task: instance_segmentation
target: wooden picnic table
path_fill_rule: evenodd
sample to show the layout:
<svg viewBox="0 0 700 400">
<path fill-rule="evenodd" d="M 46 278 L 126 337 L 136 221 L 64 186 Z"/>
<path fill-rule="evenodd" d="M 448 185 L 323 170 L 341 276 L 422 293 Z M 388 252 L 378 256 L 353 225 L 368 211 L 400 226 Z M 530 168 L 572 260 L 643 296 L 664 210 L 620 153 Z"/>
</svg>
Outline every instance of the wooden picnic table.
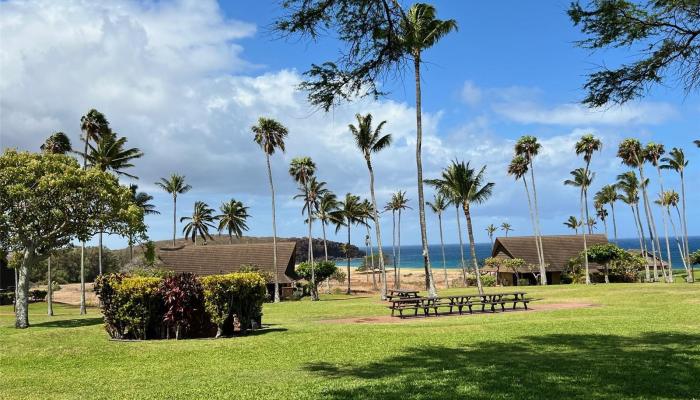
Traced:
<svg viewBox="0 0 700 400">
<path fill-rule="evenodd" d="M 388 308 L 392 309 L 392 316 L 395 316 L 395 312 L 399 311 L 399 316 L 403 318 L 403 312 L 407 310 L 413 310 L 416 317 L 418 310 L 422 310 L 425 316 L 429 316 L 432 309 L 434 316 L 439 315 L 438 309 L 450 309 L 446 312 L 452 314 L 456 308 L 460 315 L 466 306 L 471 314 L 474 306 L 481 306 L 481 311 L 484 312 L 487 306 L 490 307 L 491 312 L 496 312 L 497 305 L 505 312 L 505 305 L 509 303 L 513 304 L 512 309 L 515 309 L 518 303 L 522 303 L 526 310 L 529 300 L 525 298 L 525 292 L 509 292 L 507 293 L 486 293 L 482 294 L 476 293 L 450 295 L 438 297 L 414 297 L 390 298 L 388 299 L 391 304 Z"/>
<path fill-rule="evenodd" d="M 387 297 L 388 300 L 392 300 L 395 298 L 401 299 L 404 298 L 417 298 L 419 297 L 418 293 L 420 291 L 410 290 L 390 289 L 388 294 Z"/>
</svg>

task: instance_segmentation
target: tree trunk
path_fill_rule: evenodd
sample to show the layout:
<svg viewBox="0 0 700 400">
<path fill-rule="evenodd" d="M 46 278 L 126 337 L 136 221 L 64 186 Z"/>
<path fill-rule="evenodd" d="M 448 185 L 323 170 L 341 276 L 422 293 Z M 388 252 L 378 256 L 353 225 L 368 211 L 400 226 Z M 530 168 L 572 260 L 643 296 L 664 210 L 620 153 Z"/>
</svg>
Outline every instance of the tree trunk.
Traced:
<svg viewBox="0 0 700 400">
<path fill-rule="evenodd" d="M 375 232 L 377 241 L 378 249 L 379 266 L 382 282 L 380 296 L 381 300 L 386 300 L 387 290 L 386 272 L 384 263 L 381 237 L 381 233 L 374 187 L 374 174 L 369 155 L 368 153 L 365 157 L 370 177 L 370 191 L 373 210 L 373 218 L 375 226 Z"/>
<path fill-rule="evenodd" d="M 464 250 L 460 219 L 461 219 L 459 212 L 459 204 L 456 204 L 456 220 L 458 229 L 458 233 L 460 252 L 460 258 L 461 262 L 460 266 L 462 270 L 463 279 L 464 285 L 468 286 L 466 267 L 464 256 Z"/>
<path fill-rule="evenodd" d="M 680 253 L 681 253 L 681 257 L 684 268 L 689 277 L 690 270 L 688 264 L 687 266 L 687 261 L 684 256 L 684 251 L 682 243 L 682 239 L 683 238 L 679 239 L 678 233 L 670 211 L 670 206 L 666 206 L 667 216 L 672 228 L 673 234 Z M 680 221 L 680 213 L 677 208 L 678 215 Z M 670 271 L 671 275 L 672 277 L 672 271 Z M 682 225 L 682 220 L 680 222 Z M 688 281 L 688 279 L 685 280 Z"/>
<path fill-rule="evenodd" d="M 586 284 L 591 284 L 589 265 L 587 250 L 587 242 L 586 231 L 591 232 L 591 227 L 589 223 L 588 207 L 587 202 L 587 185 L 586 181 L 588 178 L 589 164 L 591 163 L 587 160 L 584 175 L 584 176 L 581 188 L 580 198 L 581 204 L 581 217 L 584 221 L 585 226 L 582 230 L 583 234 L 584 256 L 584 263 L 586 278 Z"/>
<path fill-rule="evenodd" d="M 28 275 L 30 270 L 34 265 L 36 261 L 33 248 L 29 247 L 24 252 L 22 263 L 18 272 L 18 283 L 15 302 L 16 304 L 15 315 L 16 319 L 14 327 L 23 329 L 29 327 L 28 314 L 28 308 L 29 284 Z"/>
<path fill-rule="evenodd" d="M 325 225 L 326 225 L 325 221 L 322 220 L 322 229 L 324 248 L 324 261 L 328 261 L 327 241 L 326 234 Z M 326 278 L 326 293 L 329 294 L 331 293 L 330 288 L 330 283 L 331 277 Z"/>
<path fill-rule="evenodd" d="M 640 165 L 639 169 L 642 192 L 643 202 L 648 229 L 652 247 L 653 275 L 653 280 L 658 282 L 658 274 L 656 252 L 657 247 L 659 248 L 659 253 L 661 252 L 660 245 L 657 246 L 657 239 L 656 230 L 647 193 L 643 171 L 643 167 Z"/>
<path fill-rule="evenodd" d="M 668 223 L 665 216 L 662 210 L 662 220 L 664 228 L 665 241 L 667 252 L 668 265 L 667 280 L 668 284 L 673 282 L 672 266 L 672 259 L 670 251 L 670 241 L 668 231 Z M 658 175 L 659 180 L 659 184 L 661 191 L 661 196 L 665 193 L 662 175 L 660 166 L 657 162 L 656 168 Z"/>
<path fill-rule="evenodd" d="M 349 249 L 351 238 L 350 225 L 350 221 L 348 218 L 347 222 L 348 230 L 347 244 L 346 248 L 347 268 L 347 290 L 346 294 L 350 295 L 351 293 L 351 275 L 350 262 Z"/>
<path fill-rule="evenodd" d="M 536 223 L 532 204 L 528 186 L 526 178 L 523 176 L 522 178 L 524 185 L 527 198 L 528 202 L 529 212 L 530 212 L 531 222 L 533 226 L 533 231 L 535 240 L 535 244 L 538 251 L 537 250 L 538 261 L 540 265 L 544 264 L 544 260 L 542 259 L 542 255 L 539 250 L 539 242 L 537 238 L 537 227 Z"/>
<path fill-rule="evenodd" d="M 101 229 L 98 235 L 98 271 L 99 275 L 102 275 L 102 261 L 103 241 L 103 233 Z"/>
<path fill-rule="evenodd" d="M 397 289 L 399 288 L 399 276 L 397 268 L 396 239 L 396 225 L 395 210 L 392 210 L 392 255 L 393 259 L 392 259 L 394 270 L 394 288 Z"/>
<path fill-rule="evenodd" d="M 274 302 L 279 304 L 280 300 L 280 293 L 278 276 L 277 271 L 277 256 L 276 235 L 275 194 L 271 170 L 271 167 L 269 154 L 266 153 L 266 161 L 267 165 L 269 182 L 271 193 L 272 216 L 273 238 L 273 254 L 274 276 Z"/>
<path fill-rule="evenodd" d="M 615 242 L 617 243 L 618 239 L 617 234 L 616 219 L 615 214 L 614 203 L 610 202 L 612 218 L 613 223 L 614 237 Z"/>
<path fill-rule="evenodd" d="M 397 263 L 398 273 L 399 279 L 397 283 L 397 288 L 400 289 L 401 285 L 400 279 L 401 275 L 401 209 L 398 210 L 397 233 L 397 252 L 398 256 Z"/>
<path fill-rule="evenodd" d="M 689 251 L 684 245 L 684 239 L 683 235 L 684 235 L 682 224 L 684 223 L 679 209 L 677 205 L 675 207 L 679 220 L 679 224 L 681 224 L 680 228 L 682 237 L 681 238 L 681 246 L 682 244 L 681 255 L 683 260 L 683 264 L 688 274 L 686 281 L 689 283 L 694 283 L 693 268 L 690 263 L 690 259 L 687 255 Z M 676 229 L 674 224 L 674 235 L 676 235 L 676 239 L 678 242 L 678 236 L 679 235 L 675 234 Z M 671 220 L 673 219 L 669 217 Z"/>
<path fill-rule="evenodd" d="M 422 158 L 421 150 L 422 146 L 422 117 L 421 102 L 420 65 L 420 52 L 414 52 L 414 63 L 416 95 L 416 123 L 417 127 L 416 144 L 417 185 L 418 191 L 419 218 L 421 235 L 422 247 L 426 280 L 426 287 L 429 297 L 436 297 L 437 293 L 434 282 L 430 262 L 428 246 L 425 211 L 425 203 L 423 189 Z"/>
<path fill-rule="evenodd" d="M 546 271 L 544 263 L 543 244 L 542 246 L 541 232 L 539 222 L 539 213 L 537 197 L 535 178 L 534 169 L 534 162 L 531 155 L 529 155 L 530 171 L 533 193 L 533 201 L 535 217 L 536 229 L 535 233 L 537 240 L 539 256 L 541 263 L 539 267 L 541 279 L 541 285 L 547 285 L 546 275 Z"/>
<path fill-rule="evenodd" d="M 638 227 L 640 235 L 640 251 L 645 260 L 645 276 L 646 282 L 651 282 L 651 274 L 648 263 L 646 260 L 648 255 L 647 247 L 646 238 L 644 234 L 644 230 L 638 205 L 638 202 L 635 202 L 633 208 L 633 214 L 635 217 L 635 223 L 638 223 Z"/>
<path fill-rule="evenodd" d="M 176 244 L 176 232 L 177 228 L 176 215 L 177 199 L 177 195 L 173 194 L 174 207 L 173 210 L 173 230 L 172 247 L 175 248 Z"/>
<path fill-rule="evenodd" d="M 447 270 L 446 265 L 446 261 L 444 245 L 443 234 L 442 224 L 441 213 L 438 213 L 439 226 L 440 238 L 442 257 L 444 274 L 445 284 L 445 288 L 449 288 L 449 283 Z"/>
<path fill-rule="evenodd" d="M 474 268 L 478 290 L 480 294 L 484 293 L 480 277 L 480 273 L 476 253 L 470 212 L 469 203 L 464 202 L 463 207 L 467 225 L 467 230 L 473 266 Z"/>
<path fill-rule="evenodd" d="M 52 284 L 52 277 L 51 260 L 51 256 L 49 255 L 47 262 L 47 305 L 47 316 L 54 316 L 52 300 L 53 295 Z"/>
<path fill-rule="evenodd" d="M 377 287 L 375 269 L 375 263 L 374 256 L 373 247 L 371 239 L 371 235 L 369 226 L 366 227 L 367 230 L 367 234 L 369 246 L 369 251 L 371 263 L 372 273 L 372 279 L 373 289 L 375 290 L 379 289 Z"/>
<path fill-rule="evenodd" d="M 314 263 L 313 246 L 312 229 L 312 225 L 313 219 L 311 215 L 311 204 L 307 202 L 308 220 L 308 235 L 309 257 L 309 262 L 311 266 L 311 289 L 312 287 L 311 300 L 314 301 L 318 301 L 319 299 L 318 294 L 316 289 L 315 270 Z"/>
<path fill-rule="evenodd" d="M 682 223 L 682 228 L 685 241 L 685 251 L 686 249 L 685 257 L 687 262 L 690 266 L 690 271 L 689 282 L 694 282 L 694 268 L 689 259 L 690 255 L 689 241 L 688 236 L 687 222 L 686 207 L 686 200 L 684 179 L 684 175 L 683 170 L 680 171 L 681 189 L 681 194 L 682 216 L 683 214 Z"/>
<path fill-rule="evenodd" d="M 85 315 L 86 313 L 85 285 L 85 262 L 84 264 L 85 243 L 81 241 L 81 251 L 80 274 L 80 315 Z"/>
</svg>

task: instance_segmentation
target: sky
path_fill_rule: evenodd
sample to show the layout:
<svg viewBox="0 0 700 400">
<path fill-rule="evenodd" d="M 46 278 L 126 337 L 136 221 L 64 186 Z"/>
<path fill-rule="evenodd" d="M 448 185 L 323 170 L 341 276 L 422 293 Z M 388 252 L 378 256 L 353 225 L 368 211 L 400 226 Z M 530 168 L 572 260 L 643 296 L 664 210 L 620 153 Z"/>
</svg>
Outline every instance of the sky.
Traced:
<svg viewBox="0 0 700 400">
<path fill-rule="evenodd" d="M 132 170 L 140 189 L 154 196 L 154 203 L 161 214 L 146 218 L 152 240 L 168 239 L 172 234 L 172 198 L 153 183 L 175 172 L 185 175 L 193 189 L 178 199 L 178 217 L 190 215 L 193 203 L 200 199 L 215 208 L 232 197 L 250 207 L 249 236 L 271 236 L 270 198 L 264 154 L 252 140 L 251 127 L 260 116 L 274 117 L 290 129 L 286 152 L 272 157 L 273 177 L 276 185 L 278 236 L 306 236 L 301 200 L 292 199 L 298 191 L 287 170 L 292 157 L 309 156 L 317 163 L 317 177 L 341 198 L 348 192 L 369 197 L 369 178 L 363 158 L 355 148 L 348 128 L 356 113 L 372 113 L 375 121 L 386 120 L 385 131 L 395 138 L 391 147 L 374 156 L 377 199 L 380 208 L 396 190 L 406 190 L 412 208 L 402 216 L 402 244 L 419 244 L 415 155 L 415 100 L 411 70 L 382 86 L 391 94 L 379 99 L 363 99 L 339 106 L 327 113 L 310 106 L 297 87 L 309 65 L 335 59 L 344 45 L 328 36 L 313 42 L 279 39 L 269 26 L 283 12 L 273 0 L 215 2 L 202 0 L 149 2 L 117 0 L 108 2 L 64 1 L 0 1 L 0 147 L 36 151 L 49 134 L 63 130 L 78 146 L 80 117 L 93 107 L 106 114 L 113 129 L 145 153 Z M 689 205 L 700 204 L 700 193 L 692 189 L 700 177 L 700 151 L 691 142 L 699 137 L 700 95 L 685 92 L 674 79 L 651 89 L 644 99 L 618 107 L 593 110 L 580 106 L 586 75 L 602 65 L 615 66 L 635 59 L 635 49 L 607 50 L 595 53 L 574 46 L 583 37 L 564 12 L 570 1 L 524 2 L 509 0 L 500 3 L 435 1 L 440 19 L 456 18 L 459 29 L 425 52 L 422 78 L 424 123 L 423 162 L 425 178 L 434 177 L 455 158 L 486 167 L 487 179 L 495 184 L 493 198 L 472 210 L 476 241 L 487 242 L 486 225 L 509 222 L 515 230 L 511 235 L 532 234 L 524 188 L 505 173 L 516 139 L 525 134 L 537 135 L 543 147 L 535 165 L 542 229 L 545 234 L 572 234 L 562 223 L 571 215 L 579 216 L 578 190 L 562 185 L 571 170 L 583 166 L 583 160 L 574 154 L 573 145 L 582 134 L 591 133 L 603 140 L 603 151 L 594 155 L 591 168 L 595 173 L 591 194 L 627 170 L 614 155 L 618 144 L 626 136 L 665 144 L 666 148 L 683 147 L 690 162 L 686 175 Z M 620 202 L 616 207 L 619 237 L 637 237 L 629 208 Z M 449 209 L 443 218 L 445 243 L 457 243 L 455 209 Z M 700 209 L 688 207 L 689 234 L 699 234 Z M 429 242 L 439 243 L 438 219 L 427 211 Z M 391 214 L 380 215 L 384 245 L 391 244 Z M 664 171 L 663 184 L 680 192 L 678 176 Z M 124 238 L 105 237 L 106 247 L 124 247 Z M 363 244 L 365 229 L 353 229 L 353 243 Z M 650 169 L 652 198 L 659 191 L 658 178 Z M 329 229 L 329 239 L 345 240 L 344 236 Z M 426 187 L 426 201 L 433 197 L 432 189 Z M 660 210 L 654 207 L 660 231 Z M 320 226 L 315 227 L 314 236 L 321 237 Z"/>
</svg>

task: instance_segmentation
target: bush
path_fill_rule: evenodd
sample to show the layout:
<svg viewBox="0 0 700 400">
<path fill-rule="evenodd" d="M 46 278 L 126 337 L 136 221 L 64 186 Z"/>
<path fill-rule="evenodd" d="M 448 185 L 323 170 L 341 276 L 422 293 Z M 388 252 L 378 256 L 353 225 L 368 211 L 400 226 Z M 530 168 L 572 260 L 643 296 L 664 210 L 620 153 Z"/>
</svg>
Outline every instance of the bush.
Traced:
<svg viewBox="0 0 700 400">
<path fill-rule="evenodd" d="M 253 328 L 252 323 L 255 322 L 259 325 L 262 314 L 262 307 L 266 294 L 266 281 L 261 274 L 254 272 L 246 272 L 221 275 L 213 275 L 204 277 L 200 279 L 204 292 L 205 308 L 213 322 L 217 327 L 216 337 L 233 333 L 236 321 L 241 332 L 245 333 L 248 329 Z"/>
<path fill-rule="evenodd" d="M 311 285 L 312 273 L 312 269 L 310 264 L 306 262 L 303 262 L 297 266 L 296 271 L 297 275 L 309 282 L 309 289 L 314 299 L 318 299 L 318 287 L 319 283 L 329 278 L 338 271 L 338 269 L 333 261 L 319 261 L 314 263 L 314 276 L 315 280 L 314 285 Z"/>
<path fill-rule="evenodd" d="M 184 336 L 203 336 L 210 330 L 211 322 L 205 310 L 203 289 L 199 281 L 194 274 L 184 273 L 165 278 L 162 283 L 162 292 L 165 310 L 163 318 L 167 328 L 166 336 L 170 338 L 170 333 L 174 330 L 175 338 L 179 339 Z"/>
<path fill-rule="evenodd" d="M 0 293 L 0 305 L 6 305 L 13 304 L 15 295 L 14 292 L 2 292 L 4 293 Z"/>
<path fill-rule="evenodd" d="M 496 286 L 496 277 L 490 274 L 486 275 L 483 275 L 480 277 L 481 281 L 483 287 L 492 287 Z"/>
<path fill-rule="evenodd" d="M 47 290 L 40 290 L 36 289 L 34 290 L 30 290 L 29 293 L 29 300 L 31 301 L 40 302 L 44 301 L 48 293 Z"/>
<path fill-rule="evenodd" d="M 329 278 L 341 283 L 345 282 L 347 277 L 346 272 L 339 268 L 336 268 L 336 272 Z"/>
</svg>

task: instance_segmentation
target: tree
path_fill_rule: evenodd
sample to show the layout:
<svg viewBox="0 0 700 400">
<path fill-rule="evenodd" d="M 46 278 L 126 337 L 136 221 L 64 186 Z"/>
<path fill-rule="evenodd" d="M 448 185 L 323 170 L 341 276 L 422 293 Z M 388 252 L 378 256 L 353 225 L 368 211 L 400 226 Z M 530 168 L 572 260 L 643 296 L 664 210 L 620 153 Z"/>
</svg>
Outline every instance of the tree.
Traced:
<svg viewBox="0 0 700 400">
<path fill-rule="evenodd" d="M 609 205 L 611 209 L 614 237 L 614 238 L 617 243 L 617 229 L 615 211 L 614 203 L 622 198 L 617 191 L 616 185 L 605 185 L 594 195 L 594 201 L 602 205 Z"/>
<path fill-rule="evenodd" d="M 600 265 L 603 265 L 605 270 L 604 275 L 605 283 L 609 283 L 609 264 L 613 261 L 624 258 L 627 252 L 616 245 L 611 243 L 605 243 L 603 244 L 597 244 L 593 245 L 588 249 L 584 250 L 583 254 L 591 261 Z"/>
<path fill-rule="evenodd" d="M 688 164 L 682 149 L 676 148 L 674 147 L 669 153 L 669 157 L 662 158 L 661 161 L 665 163 L 661 165 L 661 169 L 674 170 L 679 174 L 681 183 L 681 210 L 682 216 L 679 217 L 681 228 L 684 239 L 684 256 L 686 263 L 689 256 L 689 246 L 687 222 L 686 211 L 686 201 L 685 186 L 684 171 Z M 692 272 L 689 277 L 690 281 L 694 282 L 694 276 Z M 695 141 L 699 144 L 700 144 L 700 141 Z"/>
<path fill-rule="evenodd" d="M 229 237 L 229 242 L 231 245 L 233 236 L 234 235 L 238 238 L 242 237 L 243 231 L 247 231 L 248 227 L 246 221 L 249 216 L 248 211 L 249 207 L 245 207 L 243 203 L 232 198 L 227 202 L 222 203 L 220 207 L 221 214 L 216 217 L 219 221 L 219 225 L 218 228 L 219 232 L 226 230 Z"/>
<path fill-rule="evenodd" d="M 688 264 L 687 259 L 684 255 L 684 248 L 682 240 L 679 238 L 678 233 L 669 208 L 673 207 L 676 209 L 678 216 L 682 222 L 680 212 L 678 209 L 679 196 L 677 192 L 670 190 L 668 191 L 659 193 L 658 199 L 654 202 L 659 205 L 666 211 L 666 215 L 671 225 L 678 249 L 682 259 L 683 265 L 686 270 L 689 283 L 693 281 L 692 276 L 692 272 Z M 672 271 L 669 265 L 669 273 L 672 277 Z"/>
<path fill-rule="evenodd" d="M 630 206 L 637 231 L 640 244 L 640 254 L 647 254 L 646 241 L 642 224 L 641 215 L 639 209 L 639 194 L 640 183 L 634 171 L 629 171 L 617 176 L 617 181 L 616 186 L 625 194 L 620 197 L 622 201 Z M 650 281 L 651 278 L 648 264 L 645 262 L 645 277 L 646 281 Z"/>
<path fill-rule="evenodd" d="M 498 229 L 499 228 L 492 224 L 489 224 L 485 229 L 489 237 L 492 246 L 493 248 L 494 243 L 493 236 L 494 234 Z"/>
<path fill-rule="evenodd" d="M 587 212 L 587 206 L 584 200 L 587 197 L 585 193 L 587 187 L 589 187 L 594 177 L 594 173 L 590 173 L 584 168 L 578 168 L 570 172 L 573 178 L 574 179 L 568 179 L 564 181 L 564 185 L 580 188 L 580 204 L 581 222 L 589 221 L 583 229 L 582 227 L 582 232 L 584 240 L 584 253 L 587 249 L 586 234 L 586 230 L 590 234 L 592 234 L 592 227 L 590 223 L 590 218 Z M 584 269 L 587 277 L 586 280 L 586 284 L 591 284 L 589 272 L 588 260 L 584 258 Z"/>
<path fill-rule="evenodd" d="M 533 214 L 533 218 L 535 229 L 535 235 L 540 263 L 540 282 L 543 286 L 547 284 L 544 256 L 541 234 L 539 211 L 534 169 L 534 159 L 539 153 L 541 146 L 536 137 L 528 135 L 519 138 L 514 147 L 515 157 L 520 156 L 524 158 L 526 168 L 525 173 L 528 169 L 530 173 L 532 192 Z"/>
<path fill-rule="evenodd" d="M 432 202 L 425 202 L 430 208 L 438 217 L 441 249 L 443 265 L 445 283 L 445 287 L 449 289 L 449 283 L 447 270 L 446 265 L 446 261 L 444 245 L 442 223 L 442 214 L 447 208 L 449 204 L 445 196 L 439 192 L 434 195 L 434 198 Z M 492 236 L 493 232 L 497 229 L 495 226 L 491 225 L 487 228 L 492 241 Z M 489 231 L 489 228 L 493 228 L 493 230 Z"/>
<path fill-rule="evenodd" d="M 373 288 L 377 290 L 376 278 L 375 273 L 376 270 L 375 265 L 375 260 L 373 247 L 371 237 L 370 226 L 369 221 L 373 219 L 374 212 L 372 204 L 368 199 L 363 199 L 361 204 L 362 212 L 362 219 L 366 229 L 366 235 L 365 239 L 366 253 L 370 255 L 369 259 L 371 264 L 372 278 Z M 396 269 L 394 269 L 394 279 L 395 283 L 397 282 L 397 278 Z M 367 275 L 368 280 L 370 275 Z M 365 265 L 367 264 L 365 258 Z M 394 268 L 397 266 L 394 264 Z"/>
<path fill-rule="evenodd" d="M 426 182 L 438 188 L 442 187 L 447 188 L 460 199 L 467 223 L 467 231 L 470 244 L 471 255 L 479 292 L 483 293 L 478 262 L 476 254 L 475 242 L 473 233 L 471 213 L 471 206 L 477 204 L 481 204 L 490 198 L 495 183 L 484 183 L 485 177 L 485 166 L 477 171 L 467 163 L 454 161 L 442 174 L 442 178 L 429 180 Z"/>
<path fill-rule="evenodd" d="M 320 198 L 317 210 L 314 216 L 321 222 L 324 247 L 324 260 L 328 262 L 328 253 L 326 233 L 326 228 L 329 224 L 334 223 L 337 216 L 338 201 L 336 195 L 330 191 L 326 191 Z M 326 279 L 328 293 L 330 293 L 330 279 Z"/>
<path fill-rule="evenodd" d="M 204 241 L 206 245 L 207 238 L 212 239 L 214 238 L 209 234 L 209 229 L 215 229 L 214 223 L 216 219 L 214 215 L 214 209 L 210 208 L 207 204 L 201 201 L 196 201 L 194 204 L 194 209 L 191 217 L 181 217 L 180 222 L 190 221 L 183 227 L 183 231 L 185 238 L 191 237 L 191 239 L 195 246 L 197 245 L 197 236 L 201 237 Z"/>
<path fill-rule="evenodd" d="M 604 229 L 606 237 L 608 236 L 607 221 L 608 213 L 606 209 L 604 208 L 603 204 L 598 202 L 594 202 L 594 208 L 596 211 L 596 216 L 599 220 L 603 222 L 604 226 Z M 595 223 L 595 219 L 591 218 L 588 220 L 592 219 Z"/>
<path fill-rule="evenodd" d="M 364 224 L 363 219 L 364 211 L 359 196 L 357 196 L 347 193 L 344 200 L 338 203 L 337 218 L 334 219 L 336 234 L 343 226 L 347 227 L 347 241 L 346 245 L 347 271 L 347 294 L 351 294 L 350 258 L 349 254 L 349 250 L 351 242 L 351 225 L 357 225 Z"/>
<path fill-rule="evenodd" d="M 109 209 L 116 211 L 109 217 L 125 221 L 142 219 L 141 210 L 129 201 L 131 196 L 128 188 L 120 186 L 115 177 L 95 169 L 82 170 L 74 159 L 64 155 L 37 154 L 7 150 L 0 158 L 0 225 L 4 237 L 3 241 L 9 249 L 22 254 L 22 261 L 19 271 L 16 314 L 16 328 L 25 328 L 29 326 L 28 309 L 29 272 L 37 267 L 37 263 L 47 258 L 51 251 L 67 245 L 72 239 L 87 240 L 94 226 L 99 204 L 110 203 Z"/>
<path fill-rule="evenodd" d="M 318 284 L 325 280 L 329 280 L 338 270 L 338 269 L 333 261 L 323 260 L 316 263 L 312 269 L 310 262 L 303 262 L 298 265 L 295 270 L 298 276 L 310 282 L 311 284 L 310 289 L 312 298 L 318 298 Z"/>
<path fill-rule="evenodd" d="M 576 155 L 583 155 L 585 166 L 583 173 L 583 177 L 589 177 L 590 165 L 593 153 L 602 149 L 602 142 L 590 133 L 582 136 L 580 140 L 575 145 L 575 149 Z M 580 189 L 581 187 L 581 203 L 582 209 L 581 218 L 586 221 L 590 221 L 588 202 L 588 189 L 593 177 L 592 173 L 590 179 L 582 179 Z M 590 285 L 590 279 L 588 276 L 588 262 L 586 257 L 584 264 L 587 276 L 586 283 Z M 587 251 L 586 229 L 583 229 L 583 237 L 584 251 Z M 587 227 L 589 233 L 592 233 L 590 222 Z"/>
<path fill-rule="evenodd" d="M 623 47 L 640 50 L 636 60 L 613 69 L 604 68 L 589 75 L 585 88 L 588 93 L 583 102 L 590 106 L 597 107 L 612 103 L 621 104 L 644 95 L 652 84 L 663 84 L 671 75 L 679 78 L 687 92 L 697 89 L 700 82 L 700 28 L 697 2 L 681 0 L 634 2 L 630 0 L 596 0 L 583 7 L 578 0 L 571 4 L 568 13 L 575 26 L 579 25 L 586 38 L 576 43 L 581 47 L 592 50 Z"/>
<path fill-rule="evenodd" d="M 160 178 L 160 181 L 154 184 L 173 196 L 173 229 L 172 248 L 176 246 L 177 204 L 177 199 L 178 195 L 186 193 L 192 188 L 191 185 L 185 183 L 185 176 L 174 173 L 167 179 L 165 178 Z"/>
<path fill-rule="evenodd" d="M 396 262 L 396 266 L 398 267 L 398 271 L 396 285 L 397 288 L 400 288 L 401 266 L 401 219 L 402 211 L 408 209 L 412 209 L 408 205 L 409 200 L 406 196 L 406 192 L 400 190 L 393 194 L 391 202 L 398 215 L 397 226 L 397 248 L 398 258 Z M 432 278 L 432 271 L 430 277 Z"/>
<path fill-rule="evenodd" d="M 271 194 L 272 216 L 273 240 L 273 264 L 277 267 L 276 220 L 275 194 L 270 161 L 270 156 L 274 154 L 277 149 L 284 153 L 285 151 L 285 143 L 284 141 L 288 134 L 287 128 L 273 119 L 261 117 L 258 121 L 258 124 L 250 128 L 254 134 L 254 141 L 258 144 L 265 154 L 269 182 Z M 274 286 L 274 302 L 280 302 L 279 287 L 279 282 L 276 274 L 274 274 L 275 279 Z"/>
<path fill-rule="evenodd" d="M 372 115 L 368 114 L 364 116 L 356 113 L 357 126 L 350 124 L 349 129 L 355 141 L 356 146 L 362 154 L 364 158 L 368 169 L 370 181 L 370 191 L 375 229 L 375 233 L 377 241 L 379 261 L 379 268 L 381 272 L 383 281 L 380 295 L 382 300 L 386 299 L 387 289 L 387 284 L 382 245 L 381 231 L 377 209 L 377 205 L 374 187 L 374 173 L 371 159 L 371 155 L 389 147 L 392 140 L 391 134 L 383 134 L 382 129 L 387 121 L 380 122 L 376 128 L 372 128 Z"/>
<path fill-rule="evenodd" d="M 578 220 L 575 216 L 570 216 L 564 223 L 565 226 L 575 231 L 575 234 L 578 235 L 578 229 L 581 225 L 582 227 L 582 222 Z"/>
<path fill-rule="evenodd" d="M 660 193 L 664 193 L 665 192 L 661 170 L 660 160 L 665 152 L 664 145 L 651 142 L 646 145 L 644 151 L 645 157 L 657 170 Z M 668 223 L 665 215 L 662 211 L 662 220 L 667 254 L 668 266 L 668 273 L 663 272 L 667 282 L 672 283 L 673 282 L 672 269 L 672 260 L 670 252 L 670 245 L 668 229 Z M 659 254 L 662 255 L 661 249 L 659 245 Z"/>
<path fill-rule="evenodd" d="M 132 195 L 132 202 L 140 208 L 144 215 L 152 215 L 161 214 L 156 209 L 154 205 L 149 202 L 153 200 L 153 197 L 144 192 L 138 192 L 138 186 L 132 183 L 129 187 Z M 135 242 L 135 238 L 140 235 L 142 241 L 147 239 L 145 232 L 141 232 L 137 229 L 130 229 L 127 234 L 129 249 L 130 260 L 133 260 L 133 246 Z"/>
<path fill-rule="evenodd" d="M 62 132 L 56 132 L 47 138 L 44 143 L 40 147 L 41 151 L 46 153 L 55 154 L 66 154 L 72 152 L 72 148 L 70 140 L 66 134 Z"/>
<path fill-rule="evenodd" d="M 658 276 L 656 252 L 658 247 L 660 255 L 660 245 L 656 231 L 654 220 L 647 191 L 647 181 L 644 175 L 644 164 L 646 156 L 640 142 L 637 139 L 629 138 L 622 141 L 619 146 L 617 154 L 624 164 L 632 168 L 637 168 L 641 182 L 640 186 L 642 190 L 642 197 L 649 235 L 651 240 L 652 249 L 653 271 L 653 279 L 658 281 Z"/>
<path fill-rule="evenodd" d="M 510 223 L 504 222 L 500 225 L 500 229 L 503 231 L 504 231 L 505 236 L 508 237 L 508 233 L 511 231 L 513 231 L 512 225 Z"/>
</svg>

